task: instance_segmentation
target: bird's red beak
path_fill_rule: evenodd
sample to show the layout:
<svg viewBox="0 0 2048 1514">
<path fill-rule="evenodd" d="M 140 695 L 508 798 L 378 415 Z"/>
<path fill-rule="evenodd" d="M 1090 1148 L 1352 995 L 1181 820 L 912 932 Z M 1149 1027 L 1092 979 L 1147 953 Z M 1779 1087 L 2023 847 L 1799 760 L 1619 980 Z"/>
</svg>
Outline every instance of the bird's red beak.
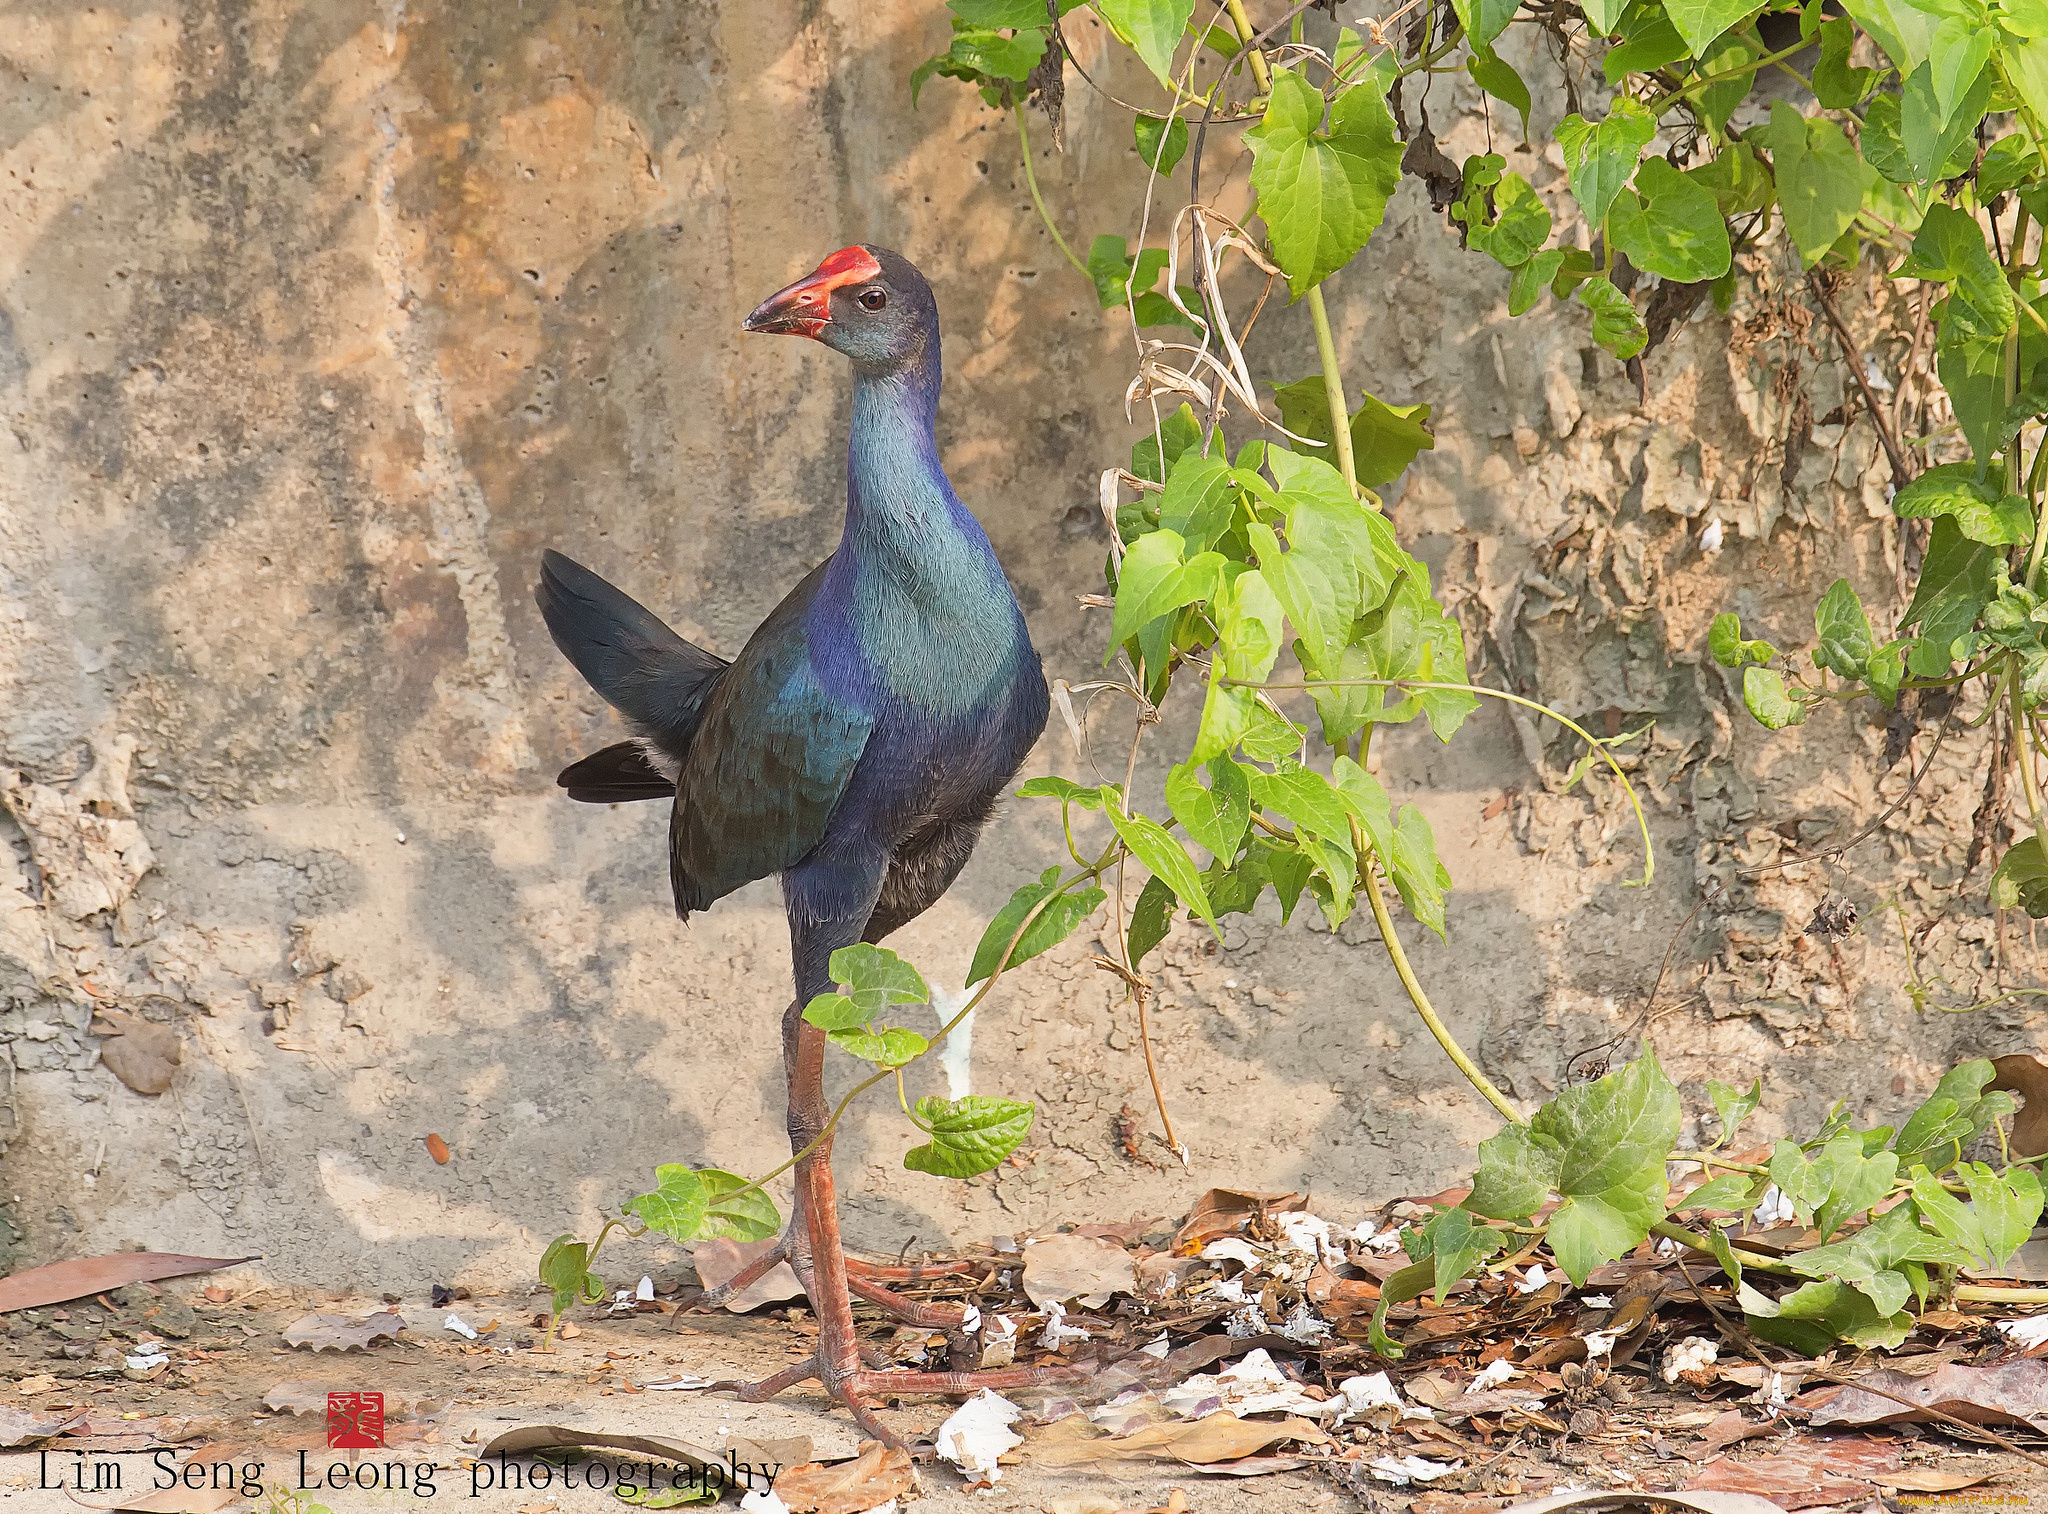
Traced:
<svg viewBox="0 0 2048 1514">
<path fill-rule="evenodd" d="M 792 334 L 816 339 L 831 322 L 829 302 L 833 289 L 877 277 L 883 272 L 874 257 L 860 246 L 849 246 L 829 255 L 812 273 L 767 298 L 744 320 L 743 329 L 753 333 Z"/>
</svg>

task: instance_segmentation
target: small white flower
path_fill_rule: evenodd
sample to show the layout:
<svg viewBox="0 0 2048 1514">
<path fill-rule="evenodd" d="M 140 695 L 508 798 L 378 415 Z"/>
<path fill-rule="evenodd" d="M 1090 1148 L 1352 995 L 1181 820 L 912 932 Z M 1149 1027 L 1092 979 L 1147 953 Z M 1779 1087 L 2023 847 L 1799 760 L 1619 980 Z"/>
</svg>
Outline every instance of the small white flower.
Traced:
<svg viewBox="0 0 2048 1514">
<path fill-rule="evenodd" d="M 1794 1207 L 1777 1185 L 1773 1184 L 1767 1189 L 1752 1215 L 1754 1224 L 1767 1227 L 1786 1223 L 1794 1218 Z"/>
</svg>

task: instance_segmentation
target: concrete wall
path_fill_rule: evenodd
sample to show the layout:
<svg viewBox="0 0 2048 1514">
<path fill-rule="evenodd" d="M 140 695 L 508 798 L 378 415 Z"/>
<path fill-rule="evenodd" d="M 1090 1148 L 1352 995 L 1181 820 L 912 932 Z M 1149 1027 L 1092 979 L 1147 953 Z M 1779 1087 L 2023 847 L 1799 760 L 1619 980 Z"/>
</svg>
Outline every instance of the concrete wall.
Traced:
<svg viewBox="0 0 2048 1514">
<path fill-rule="evenodd" d="M 166 0 L 160 6 L 28 0 L 0 12 L 0 762 L 15 774 L 0 896 L 15 1126 L 5 1189 L 25 1262 L 137 1244 L 188 1252 L 263 1251 L 276 1278 L 389 1286 L 524 1276 L 543 1242 L 640 1188 L 657 1160 L 761 1170 L 779 1150 L 774 1024 L 787 995 L 786 938 L 773 885 L 755 885 L 684 929 L 667 904 L 659 807 L 582 808 L 557 795 L 552 773 L 618 729 L 549 644 L 528 592 L 542 547 L 565 549 L 727 655 L 838 534 L 847 374 L 833 353 L 738 332 L 756 300 L 851 240 L 899 246 L 932 276 L 945 327 L 944 457 L 1005 558 L 1052 675 L 1086 678 L 1104 630 L 1074 600 L 1102 583 L 1095 477 L 1124 454 L 1130 349 L 1031 213 L 1009 120 L 943 79 L 911 110 L 907 75 L 947 34 L 936 2 Z M 1570 1052 L 1608 1036 L 1641 1003 L 1666 942 L 1743 829 L 1875 794 L 1869 731 L 1846 713 L 1766 750 L 1730 732 L 1727 689 L 1694 666 L 1706 618 L 1737 596 L 1796 645 L 1796 607 L 1838 569 L 1887 583 L 1883 469 L 1867 434 L 1831 427 L 1780 487 L 1787 396 L 1768 383 L 1781 354 L 1712 317 L 1655 358 L 1647 407 L 1568 310 L 1505 323 L 1505 276 L 1458 251 L 1411 182 L 1370 255 L 1331 286 L 1346 368 L 1384 398 L 1435 404 L 1441 444 L 1391 496 L 1402 534 L 1440 568 L 1483 666 L 1580 711 L 1662 719 L 1650 773 L 1665 862 L 1648 894 L 1619 887 L 1639 863 L 1616 795 L 1546 792 L 1539 734 L 1488 709 L 1448 753 L 1411 732 L 1382 744 L 1387 780 L 1429 809 L 1457 878 L 1451 950 L 1413 943 L 1452 1020 L 1521 1098 L 1548 1097 Z M 1189 1172 L 1120 1151 L 1124 1107 L 1150 1119 L 1132 1014 L 1074 944 L 1006 984 L 975 1027 L 975 1086 L 1040 1099 L 1046 1114 L 1022 1163 L 972 1185 L 904 1173 L 901 1121 L 880 1104 L 851 1123 L 840 1157 L 855 1240 L 878 1247 L 1183 1206 L 1206 1185 L 1309 1186 L 1334 1210 L 1452 1180 L 1491 1121 L 1412 1021 L 1367 927 L 1238 920 L 1222 956 L 1177 928 L 1155 1020 Z M 1767 983 L 1726 990 L 1720 1020 L 1692 985 L 1722 938 L 1686 939 L 1666 1042 L 1689 1077 L 1805 1057 L 1826 1076 L 1786 1077 L 1779 1118 L 1829 1094 L 1895 1104 L 1971 1036 L 2024 1040 L 2024 1023 L 1918 1026 L 1878 967 L 1852 985 L 1798 936 L 1800 899 L 1744 900 Z M 1142 178 L 1124 115 L 1070 76 L 1066 155 L 1034 117 L 1038 169 L 1068 237 L 1135 232 Z M 899 943 L 939 980 L 956 983 L 987 915 L 1058 852 L 1051 815 L 1020 804 L 997 821 L 962 885 Z M 138 1094 L 101 1064 L 93 1004 L 170 1028 L 182 1053 L 166 1093 Z M 1312 371 L 1306 320 L 1270 307 L 1253 346 L 1262 380 Z M 1484 147 L 1486 118 L 1439 80 L 1435 125 L 1459 154 Z M 1035 767 L 1086 773 L 1057 721 Z M 1694 534 L 1710 514 L 1727 519 L 1729 551 L 1702 558 Z M 1242 171 L 1235 141 L 1219 133 L 1209 171 Z M 1147 782 L 1192 712 L 1170 709 Z M 1120 754 L 1124 714 L 1104 708 L 1093 727 Z M 1069 27 L 1084 57 L 1106 59 L 1085 16 Z M 1556 167 L 1519 153 L 1514 164 L 1552 188 Z"/>
</svg>

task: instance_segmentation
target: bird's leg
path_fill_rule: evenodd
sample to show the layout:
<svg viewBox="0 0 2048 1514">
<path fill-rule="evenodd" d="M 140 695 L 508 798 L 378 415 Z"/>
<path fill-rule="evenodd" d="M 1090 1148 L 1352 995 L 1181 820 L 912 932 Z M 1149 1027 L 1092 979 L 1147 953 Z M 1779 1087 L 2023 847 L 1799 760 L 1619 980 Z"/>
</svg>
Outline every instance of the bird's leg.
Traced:
<svg viewBox="0 0 2048 1514">
<path fill-rule="evenodd" d="M 717 1308 L 756 1282 L 790 1255 L 790 1236 L 786 1232 L 771 1249 L 749 1262 L 738 1272 L 723 1282 L 678 1302 L 670 1317 L 671 1325 L 679 1323 L 684 1314 L 694 1310 Z"/>
</svg>

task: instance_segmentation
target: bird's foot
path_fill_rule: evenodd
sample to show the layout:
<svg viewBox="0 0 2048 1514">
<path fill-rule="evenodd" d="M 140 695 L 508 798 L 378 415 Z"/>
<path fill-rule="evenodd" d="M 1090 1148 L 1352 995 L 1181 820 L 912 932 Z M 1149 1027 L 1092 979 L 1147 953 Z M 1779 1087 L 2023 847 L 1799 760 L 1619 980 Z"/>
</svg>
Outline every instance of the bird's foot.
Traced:
<svg viewBox="0 0 2048 1514">
<path fill-rule="evenodd" d="M 880 1284 L 859 1276 L 848 1259 L 847 1284 L 851 1293 L 876 1307 L 889 1317 L 903 1324 L 953 1333 L 961 1330 L 966 1318 L 965 1309 L 956 1306 L 928 1304 L 909 1299 Z"/>
<path fill-rule="evenodd" d="M 904 1397 L 970 1398 L 986 1388 L 997 1392 L 1056 1383 L 1075 1374 L 1071 1368 L 1014 1368 L 976 1371 L 940 1372 L 892 1370 L 863 1367 L 848 1371 L 831 1368 L 820 1351 L 759 1382 L 729 1380 L 712 1383 L 703 1391 L 731 1393 L 742 1402 L 763 1402 L 800 1383 L 817 1380 L 834 1400 L 847 1409 L 865 1435 L 893 1448 L 903 1446 L 902 1438 L 877 1417 L 872 1398 L 893 1399 Z"/>
<path fill-rule="evenodd" d="M 771 1249 L 749 1262 L 731 1277 L 719 1284 L 679 1301 L 669 1317 L 670 1326 L 678 1324 L 684 1314 L 697 1310 L 717 1308 L 762 1278 L 777 1265 L 791 1257 L 786 1233 Z"/>
</svg>

